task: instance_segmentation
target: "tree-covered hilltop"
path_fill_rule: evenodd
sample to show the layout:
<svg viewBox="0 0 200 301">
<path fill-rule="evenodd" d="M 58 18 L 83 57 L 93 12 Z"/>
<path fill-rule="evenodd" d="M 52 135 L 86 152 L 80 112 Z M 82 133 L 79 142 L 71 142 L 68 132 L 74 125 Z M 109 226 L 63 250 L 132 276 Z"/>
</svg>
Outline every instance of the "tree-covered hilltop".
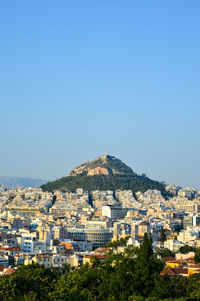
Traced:
<svg viewBox="0 0 200 301">
<path fill-rule="evenodd" d="M 140 176 L 136 174 L 131 175 L 129 174 L 127 175 L 100 175 L 88 176 L 84 175 L 70 176 L 64 177 L 55 181 L 45 184 L 41 186 L 44 191 L 51 191 L 59 189 L 68 189 L 72 191 L 76 190 L 78 188 L 82 188 L 88 191 L 99 190 L 110 190 L 114 191 L 119 189 L 124 190 L 132 190 L 134 193 L 138 191 L 144 192 L 150 189 L 155 189 L 160 190 L 164 197 L 168 195 L 168 193 L 165 189 L 165 185 L 157 181 L 152 180 L 145 176 Z"/>
<path fill-rule="evenodd" d="M 165 189 L 165 185 L 159 182 L 150 179 L 144 175 L 141 176 L 136 174 L 133 170 L 120 160 L 111 155 L 104 154 L 103 156 L 99 157 L 92 161 L 86 162 L 78 166 L 72 170 L 68 176 L 64 177 L 52 182 L 50 182 L 41 186 L 44 191 L 51 191 L 59 189 L 67 189 L 73 191 L 78 188 L 82 188 L 88 191 L 99 190 L 103 191 L 106 190 L 110 190 L 114 191 L 119 189 L 124 190 L 132 190 L 134 193 L 138 191 L 144 192 L 148 190 L 156 189 L 160 191 L 165 196 L 170 195 Z"/>
</svg>

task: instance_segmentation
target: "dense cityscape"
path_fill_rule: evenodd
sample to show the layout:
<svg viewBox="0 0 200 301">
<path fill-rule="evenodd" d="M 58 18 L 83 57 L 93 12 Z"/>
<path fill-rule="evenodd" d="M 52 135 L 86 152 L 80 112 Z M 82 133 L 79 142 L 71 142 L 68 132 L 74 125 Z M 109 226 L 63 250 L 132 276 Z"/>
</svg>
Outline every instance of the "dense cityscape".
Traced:
<svg viewBox="0 0 200 301">
<path fill-rule="evenodd" d="M 84 263 L 94 254 L 98 256 L 98 252 L 102 253 L 102 249 L 110 242 L 128 237 L 127 245 L 139 247 L 145 233 L 151 234 L 154 252 L 158 249 L 167 249 L 176 254 L 177 259 L 194 258 L 194 249 L 200 247 L 200 193 L 191 188 L 180 189 L 175 185 L 170 185 L 165 188 L 173 194 L 172 198 L 164 199 L 160 192 L 156 190 L 149 190 L 144 193 L 137 191 L 135 200 L 132 190 L 104 191 L 91 191 L 89 199 L 89 193 L 80 188 L 74 193 L 67 191 L 43 192 L 41 188 L 25 188 L 19 187 L 13 188 L 1 186 L 0 194 L 1 248 L 1 265 L 6 266 L 12 264 L 28 264 L 32 262 L 43 264 L 47 267 L 60 267 L 67 263 L 73 267 L 77 267 Z M 179 255 L 179 249 L 186 245 L 191 246 L 191 253 L 187 256 Z M 165 240 L 161 241 L 161 230 L 165 235 Z M 185 271 L 191 272 L 186 264 Z"/>
<path fill-rule="evenodd" d="M 0 260 L 0 289 L 2 279 L 22 273 L 20 269 L 31 267 L 37 269 L 41 267 L 50 271 L 57 271 L 63 277 L 62 273 L 69 273 L 69 271 L 80 271 L 85 267 L 93 271 L 95 266 L 107 264 L 112 256 L 120 256 L 121 260 L 127 258 L 127 253 L 132 261 L 140 258 L 140 253 L 144 247 L 145 241 L 150 241 L 153 259 L 160 261 L 156 263 L 160 279 L 177 279 L 183 281 L 200 272 L 200 192 L 192 188 L 181 188 L 177 185 L 166 185 L 165 190 L 170 195 L 164 198 L 159 190 L 148 190 L 144 192 L 128 190 L 101 190 L 87 191 L 82 188 L 78 188 L 73 192 L 66 189 L 56 190 L 52 192 L 44 191 L 38 187 L 12 187 L 0 185 Z M 133 290 L 132 294 L 128 293 L 125 298 L 121 295 L 112 299 L 108 295 L 105 300 L 132 300 L 132 295 L 137 299 L 137 295 L 143 298 L 151 300 L 149 290 L 140 292 Z M 55 287 L 51 296 L 45 293 L 45 300 L 76 300 L 74 294 L 69 292 L 62 295 L 54 295 Z M 32 295 L 32 289 L 25 297 L 40 300 L 39 295 Z M 79 296 L 77 300 L 90 300 L 87 293 Z M 172 292 L 172 297 L 183 297 L 185 293 Z M 154 300 L 160 300 L 170 296 L 168 293 Z M 91 299 L 104 300 L 102 297 L 95 297 L 91 295 Z M 13 298 L 22 295 L 14 291 Z M 7 300 L 6 295 L 1 300 Z M 154 273 L 151 267 L 150 272 Z"/>
</svg>

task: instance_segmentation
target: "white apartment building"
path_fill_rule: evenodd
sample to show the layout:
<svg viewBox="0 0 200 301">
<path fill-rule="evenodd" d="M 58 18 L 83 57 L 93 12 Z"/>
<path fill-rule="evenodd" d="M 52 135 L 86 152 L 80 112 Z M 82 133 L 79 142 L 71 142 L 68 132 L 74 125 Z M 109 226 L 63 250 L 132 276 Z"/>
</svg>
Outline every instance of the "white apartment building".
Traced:
<svg viewBox="0 0 200 301">
<path fill-rule="evenodd" d="M 128 210 L 121 207 L 122 206 L 110 205 L 103 205 L 102 208 L 102 216 L 108 217 L 112 219 L 117 219 L 124 218 Z"/>
<path fill-rule="evenodd" d="M 181 247 L 185 245 L 183 242 L 177 240 L 169 239 L 165 241 L 164 244 L 164 248 L 170 249 L 172 252 L 178 252 L 178 251 L 180 248 Z"/>
<path fill-rule="evenodd" d="M 192 233 L 190 231 L 186 230 L 182 231 L 181 231 L 177 237 L 178 240 L 186 244 L 190 241 L 192 241 L 196 239 L 196 235 L 192 235 Z"/>
</svg>

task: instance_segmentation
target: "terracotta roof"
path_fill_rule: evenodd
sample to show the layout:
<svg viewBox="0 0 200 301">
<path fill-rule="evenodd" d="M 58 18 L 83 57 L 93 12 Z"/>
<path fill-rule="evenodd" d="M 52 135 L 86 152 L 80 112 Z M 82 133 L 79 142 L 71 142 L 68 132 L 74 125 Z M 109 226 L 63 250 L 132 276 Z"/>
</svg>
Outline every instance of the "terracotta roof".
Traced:
<svg viewBox="0 0 200 301">
<path fill-rule="evenodd" d="M 178 268 L 173 268 L 171 269 L 175 274 L 180 275 L 181 274 L 188 275 L 188 269 L 187 268 L 183 268 L 177 267 Z"/>
<path fill-rule="evenodd" d="M 5 274 L 11 274 L 15 272 L 17 270 L 14 268 L 8 268 L 5 272 Z"/>
<path fill-rule="evenodd" d="M 18 251 L 22 249 L 20 248 L 16 248 L 6 247 L 2 247 L 4 248 L 0 248 L 0 250 L 7 251 Z"/>
<path fill-rule="evenodd" d="M 175 273 L 170 269 L 166 270 L 165 270 L 160 273 L 160 276 L 175 276 Z"/>
<path fill-rule="evenodd" d="M 99 248 L 95 250 L 95 252 L 100 253 L 104 253 L 108 251 L 110 249 L 108 248 Z"/>
<path fill-rule="evenodd" d="M 70 250 L 74 249 L 73 248 L 71 242 L 61 242 L 61 244 L 65 246 L 65 249 Z"/>
<path fill-rule="evenodd" d="M 198 265 L 189 265 L 186 267 L 192 269 L 196 269 L 200 270 L 200 266 Z"/>
<path fill-rule="evenodd" d="M 160 259 L 166 262 L 170 261 L 174 261 L 176 259 L 173 257 L 164 257 Z"/>
<path fill-rule="evenodd" d="M 172 268 L 165 270 L 160 273 L 160 276 L 175 276 L 180 275 L 186 277 L 188 276 L 188 269 L 186 268 L 182 268 L 178 267 L 176 268 Z"/>
<path fill-rule="evenodd" d="M 51 258 L 51 256 L 49 255 L 43 254 L 39 254 L 38 253 L 37 258 Z"/>
</svg>

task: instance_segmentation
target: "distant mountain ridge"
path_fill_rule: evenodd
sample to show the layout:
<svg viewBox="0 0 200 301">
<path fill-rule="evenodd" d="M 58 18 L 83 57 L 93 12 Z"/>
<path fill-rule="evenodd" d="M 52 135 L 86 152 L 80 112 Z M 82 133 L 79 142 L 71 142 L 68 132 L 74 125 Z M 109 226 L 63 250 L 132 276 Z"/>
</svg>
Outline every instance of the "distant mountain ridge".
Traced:
<svg viewBox="0 0 200 301">
<path fill-rule="evenodd" d="M 165 189 L 165 185 L 159 182 L 150 179 L 144 175 L 141 176 L 134 172 L 133 170 L 120 160 L 111 155 L 104 154 L 104 155 L 95 159 L 95 160 L 86 162 L 73 169 L 68 175 L 55 181 L 45 184 L 41 186 L 44 191 L 65 190 L 69 190 L 74 191 L 78 188 L 82 188 L 88 191 L 97 190 L 110 190 L 114 191 L 119 189 L 124 190 L 131 190 L 135 192 L 139 191 L 144 192 L 150 189 L 156 189 L 160 190 L 163 196 L 169 195 Z"/>
<path fill-rule="evenodd" d="M 19 186 L 28 187 L 39 187 L 47 182 L 46 180 L 38 179 L 34 179 L 27 177 L 10 177 L 0 176 L 0 185 L 3 185 L 15 187 Z"/>
</svg>

